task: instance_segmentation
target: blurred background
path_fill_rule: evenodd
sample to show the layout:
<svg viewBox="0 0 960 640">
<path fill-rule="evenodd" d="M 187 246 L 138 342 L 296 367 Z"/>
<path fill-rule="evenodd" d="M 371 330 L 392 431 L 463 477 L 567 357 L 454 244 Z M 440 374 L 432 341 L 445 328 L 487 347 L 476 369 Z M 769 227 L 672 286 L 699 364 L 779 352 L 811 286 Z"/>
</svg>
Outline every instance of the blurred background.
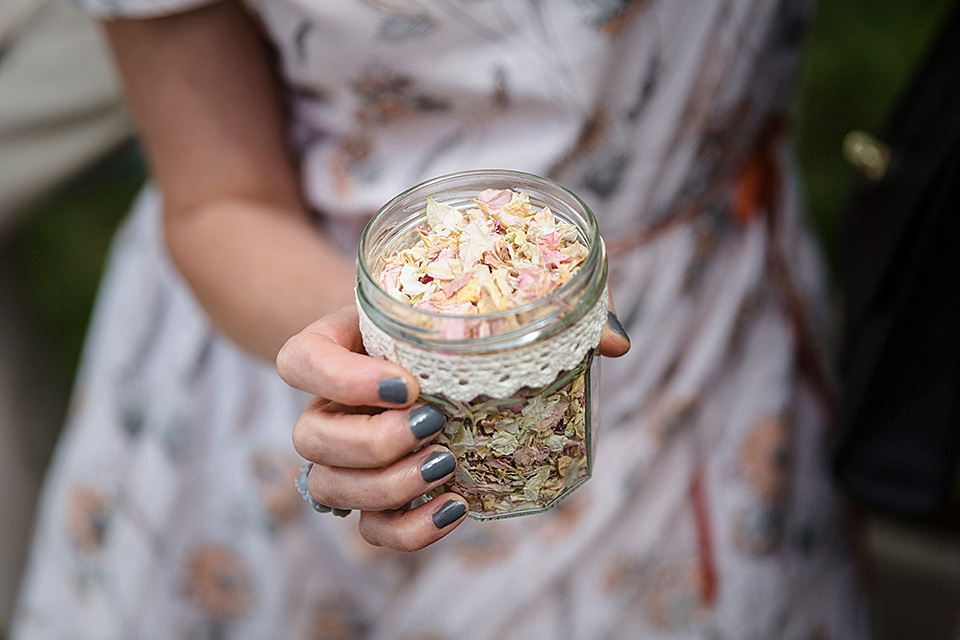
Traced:
<svg viewBox="0 0 960 640">
<path fill-rule="evenodd" d="M 144 179 L 144 167 L 111 72 L 104 60 L 96 32 L 68 3 L 43 0 L 1 0 L 0 5 L 0 488 L 0 638 L 4 637 L 32 523 L 34 503 L 60 427 L 104 259 L 113 233 Z M 851 130 L 879 134 L 904 86 L 955 3 L 951 0 L 821 0 L 808 44 L 793 111 L 793 129 L 812 225 L 821 240 L 833 278 L 836 274 L 839 227 L 853 186 L 862 176 L 843 158 L 842 141 Z M 960 532 L 956 529 L 870 513 L 865 553 L 873 560 L 874 613 L 881 640 L 948 640 L 960 632 Z M 58 108 L 82 118 L 88 137 L 68 140 L 44 123 L 57 120 Z M 63 166 L 51 167 L 43 149 L 46 136 L 57 137 Z M 43 162 L 44 181 L 31 181 L 31 163 Z M 4 116 L 20 112 L 19 121 Z"/>
</svg>

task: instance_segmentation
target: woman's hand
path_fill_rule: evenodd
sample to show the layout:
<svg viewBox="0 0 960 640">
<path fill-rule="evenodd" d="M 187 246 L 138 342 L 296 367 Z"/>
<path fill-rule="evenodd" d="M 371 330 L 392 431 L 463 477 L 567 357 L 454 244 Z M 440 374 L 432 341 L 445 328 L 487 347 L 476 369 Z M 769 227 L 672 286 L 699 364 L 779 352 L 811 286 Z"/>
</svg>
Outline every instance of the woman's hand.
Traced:
<svg viewBox="0 0 960 640">
<path fill-rule="evenodd" d="M 349 306 L 318 320 L 288 341 L 279 352 L 276 365 L 282 379 L 292 386 L 316 395 L 294 425 L 293 442 L 298 454 L 315 464 L 308 477 L 309 492 L 316 501 L 336 509 L 360 509 L 360 534 L 371 544 L 407 551 L 419 550 L 447 534 L 465 518 L 466 500 L 455 494 L 445 494 L 416 508 L 406 509 L 410 502 L 452 477 L 455 465 L 452 453 L 438 445 L 424 446 L 444 427 L 444 415 L 430 405 L 413 405 L 420 392 L 416 378 L 398 365 L 364 355 L 356 308 Z"/>
<path fill-rule="evenodd" d="M 446 535 L 463 521 L 467 508 L 464 497 L 449 492 L 414 508 L 408 508 L 410 502 L 453 477 L 454 456 L 442 446 L 429 444 L 444 426 L 444 414 L 430 405 L 415 404 L 420 388 L 414 375 L 397 365 L 364 355 L 356 309 L 350 305 L 311 324 L 284 344 L 277 358 L 277 368 L 284 382 L 315 395 L 294 426 L 293 441 L 298 454 L 315 464 L 308 477 L 309 494 L 318 502 L 336 509 L 360 509 L 360 533 L 368 543 L 405 551 L 418 551 Z M 599 348 L 602 355 L 619 356 L 629 350 L 629 341 L 612 311 Z"/>
</svg>

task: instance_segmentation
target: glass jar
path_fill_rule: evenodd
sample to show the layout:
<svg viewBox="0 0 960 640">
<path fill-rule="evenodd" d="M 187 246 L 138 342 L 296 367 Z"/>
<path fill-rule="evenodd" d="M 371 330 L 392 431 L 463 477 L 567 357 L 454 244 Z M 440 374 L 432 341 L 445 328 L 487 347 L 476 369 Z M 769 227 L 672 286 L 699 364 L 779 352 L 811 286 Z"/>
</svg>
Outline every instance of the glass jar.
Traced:
<svg viewBox="0 0 960 640">
<path fill-rule="evenodd" d="M 598 365 L 594 358 L 607 315 L 606 264 L 604 248 L 593 213 L 577 196 L 558 183 L 535 175 L 507 170 L 473 170 L 439 177 L 413 187 L 387 202 L 366 226 L 359 245 L 357 299 L 364 344 L 368 353 L 401 364 L 420 379 L 421 399 L 443 409 L 448 419 L 436 442 L 449 447 L 458 460 L 454 479 L 434 492 L 453 491 L 466 497 L 471 517 L 481 520 L 536 513 L 549 509 L 590 477 L 597 426 L 595 391 L 598 380 Z M 577 272 L 551 293 L 517 308 L 472 315 L 457 315 L 421 310 L 389 295 L 378 283 L 384 257 L 415 244 L 426 221 L 427 198 L 461 209 L 476 207 L 475 198 L 485 189 L 508 189 L 527 195 L 533 208 L 549 207 L 556 218 L 574 226 L 588 253 Z"/>
</svg>

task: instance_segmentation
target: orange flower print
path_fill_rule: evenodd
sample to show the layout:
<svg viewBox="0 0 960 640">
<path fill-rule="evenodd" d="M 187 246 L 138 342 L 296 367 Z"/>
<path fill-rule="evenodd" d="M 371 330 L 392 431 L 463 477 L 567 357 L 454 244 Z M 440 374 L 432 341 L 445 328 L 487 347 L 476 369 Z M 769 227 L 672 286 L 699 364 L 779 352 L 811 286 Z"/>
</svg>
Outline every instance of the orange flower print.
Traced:
<svg viewBox="0 0 960 640">
<path fill-rule="evenodd" d="M 581 493 L 567 498 L 559 503 L 543 516 L 542 536 L 546 542 L 554 542 L 564 539 L 575 529 L 582 519 L 586 506 L 584 497 L 587 493 Z"/>
<path fill-rule="evenodd" d="M 279 452 L 258 451 L 251 460 L 253 475 L 256 480 L 260 499 L 268 516 L 271 528 L 277 529 L 291 522 L 302 510 L 303 502 L 293 488 L 299 469 L 298 461 Z"/>
<path fill-rule="evenodd" d="M 741 467 L 747 480 L 757 496 L 768 502 L 779 503 L 785 499 L 788 489 L 790 462 L 790 429 L 785 421 L 777 417 L 768 417 L 761 420 L 754 426 L 741 451 Z"/>
<path fill-rule="evenodd" d="M 354 134 L 344 139 L 331 158 L 330 170 L 335 187 L 341 195 L 346 196 L 352 192 L 356 173 L 362 172 L 361 167 L 373 151 L 371 139 L 362 134 Z"/>
<path fill-rule="evenodd" d="M 643 583 L 643 578 L 648 569 L 648 563 L 643 562 L 636 558 L 620 555 L 612 562 L 606 575 L 605 584 L 606 590 L 611 593 L 638 591 Z"/>
<path fill-rule="evenodd" d="M 784 512 L 782 508 L 761 503 L 749 507 L 734 518 L 733 541 L 735 546 L 743 553 L 754 556 L 760 556 L 770 553 L 776 549 L 782 537 Z"/>
<path fill-rule="evenodd" d="M 741 551 L 753 555 L 761 555 L 773 551 L 779 543 L 782 534 L 785 502 L 789 491 L 790 449 L 790 428 L 782 418 L 768 417 L 757 422 L 742 447 L 740 460 L 741 470 L 756 501 L 734 519 L 733 541 Z"/>
<path fill-rule="evenodd" d="M 228 548 L 211 544 L 197 548 L 191 556 L 187 568 L 188 591 L 194 603 L 201 612 L 213 619 L 223 621 L 243 617 L 253 605 L 253 591 L 246 563 L 239 554 Z"/>
<path fill-rule="evenodd" d="M 457 553 L 465 564 L 478 567 L 492 564 L 503 560 L 513 553 L 515 545 L 511 538 L 503 535 L 504 529 L 495 523 L 485 523 L 482 530 L 478 527 L 472 527 L 469 531 L 457 536 Z"/>
<path fill-rule="evenodd" d="M 70 536 L 78 549 L 88 553 L 96 551 L 101 547 L 104 540 L 109 521 L 110 510 L 107 498 L 102 494 L 89 486 L 77 485 L 71 490 L 67 505 L 67 520 Z"/>
<path fill-rule="evenodd" d="M 628 595 L 652 626 L 665 630 L 679 630 L 690 626 L 700 619 L 709 607 L 703 597 L 703 578 L 697 558 L 692 557 L 642 561 L 636 558 L 620 557 L 612 564 L 606 580 L 606 588 L 610 593 Z"/>
<path fill-rule="evenodd" d="M 706 609 L 701 597 L 702 587 L 698 560 L 691 558 L 685 561 L 678 561 L 661 566 L 646 586 L 638 602 L 651 624 L 661 629 L 670 630 L 677 630 L 689 627 L 702 618 Z"/>
<path fill-rule="evenodd" d="M 449 107 L 445 99 L 431 96 L 416 89 L 413 77 L 382 67 L 369 69 L 353 83 L 353 89 L 358 99 L 358 106 L 355 113 L 355 118 L 359 124 L 385 123 L 421 112 L 442 111 Z"/>
<path fill-rule="evenodd" d="M 593 0 L 596 13 L 593 18 L 593 22 L 600 32 L 611 37 L 617 37 L 646 3 L 646 0 Z"/>
<path fill-rule="evenodd" d="M 369 622 L 363 617 L 357 604 L 343 595 L 336 595 L 317 602 L 312 609 L 311 624 L 307 637 L 311 640 L 357 640 L 364 637 L 368 630 Z"/>
</svg>

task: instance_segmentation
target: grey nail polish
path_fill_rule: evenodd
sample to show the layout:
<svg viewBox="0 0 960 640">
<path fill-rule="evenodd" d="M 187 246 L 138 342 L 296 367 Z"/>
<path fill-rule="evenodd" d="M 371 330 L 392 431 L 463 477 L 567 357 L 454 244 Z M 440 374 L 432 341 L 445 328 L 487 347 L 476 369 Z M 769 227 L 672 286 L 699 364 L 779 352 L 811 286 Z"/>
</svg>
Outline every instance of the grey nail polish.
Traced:
<svg viewBox="0 0 960 640">
<path fill-rule="evenodd" d="M 466 505 L 459 501 L 450 499 L 433 514 L 432 519 L 437 528 L 441 529 L 451 524 L 463 516 L 466 511 Z"/>
<path fill-rule="evenodd" d="M 433 482 L 453 472 L 456 466 L 456 461 L 454 456 L 448 451 L 437 451 L 432 454 L 421 464 L 420 469 L 423 480 L 428 483 Z"/>
<path fill-rule="evenodd" d="M 381 378 L 378 387 L 378 394 L 381 399 L 385 401 L 401 404 L 406 402 L 407 398 L 407 387 L 404 379 L 400 377 Z"/>
<path fill-rule="evenodd" d="M 616 333 L 621 336 L 629 342 L 631 340 L 617 317 L 612 311 L 608 311 L 607 325 Z"/>
<path fill-rule="evenodd" d="M 444 414 L 438 409 L 430 405 L 423 405 L 411 411 L 408 417 L 408 423 L 415 438 L 419 440 L 437 433 L 444 425 L 446 420 Z"/>
</svg>

